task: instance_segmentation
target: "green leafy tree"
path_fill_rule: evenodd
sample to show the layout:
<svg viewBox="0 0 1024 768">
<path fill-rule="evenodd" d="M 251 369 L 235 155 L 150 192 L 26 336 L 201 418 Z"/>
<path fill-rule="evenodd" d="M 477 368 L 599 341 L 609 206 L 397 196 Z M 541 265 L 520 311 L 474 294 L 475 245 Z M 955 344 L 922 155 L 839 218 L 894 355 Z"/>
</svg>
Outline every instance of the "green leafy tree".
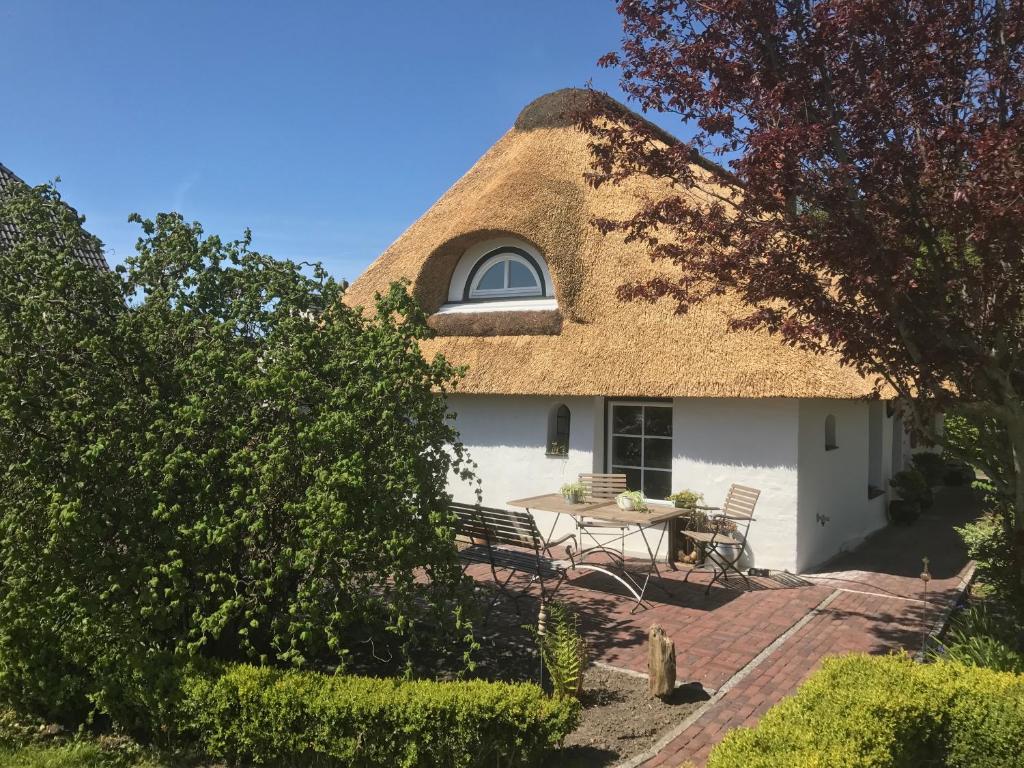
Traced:
<svg viewBox="0 0 1024 768">
<path fill-rule="evenodd" d="M 1013 517 L 1012 553 L 1018 580 L 1024 586 L 1024 200 L 1024 3 L 993 0 L 617 0 L 623 31 L 621 49 L 600 59 L 621 73 L 620 87 L 641 108 L 679 117 L 689 140 L 676 143 L 634 115 L 609 113 L 603 99 L 595 99 L 581 125 L 593 136 L 593 184 L 617 184 L 639 175 L 661 179 L 673 192 L 619 218 L 598 220 L 598 227 L 644 245 L 669 274 L 622 286 L 619 296 L 644 302 L 667 298 L 680 312 L 729 291 L 748 306 L 731 321 L 735 328 L 768 331 L 785 343 L 816 353 L 829 353 L 900 398 L 908 421 L 924 440 L 946 445 L 935 416 L 955 405 L 1005 431 L 1011 454 L 1006 472 L 992 478 Z"/>
<path fill-rule="evenodd" d="M 997 602 L 1005 604 L 1020 626 L 1024 628 L 1024 585 L 1021 581 L 1014 552 L 1014 531 L 1013 498 L 1005 489 L 1013 487 L 1014 465 L 1013 449 L 1007 431 L 1000 422 L 992 418 L 956 409 L 946 415 L 944 426 L 944 440 L 951 453 L 982 469 L 986 473 L 973 484 L 984 495 L 987 511 L 982 518 L 957 529 L 964 541 L 969 555 L 977 564 L 976 575 L 991 589 Z"/>
<path fill-rule="evenodd" d="M 0 580 L 0 696 L 28 711 L 72 721 L 96 710 L 138 730 L 152 729 L 171 700 L 183 667 L 207 657 L 299 666 L 343 667 L 371 654 L 411 671 L 423 645 L 457 647 L 471 638 L 445 491 L 450 472 L 469 476 L 469 466 L 443 399 L 460 374 L 441 357 L 425 361 L 417 345 L 428 333 L 423 314 L 402 285 L 394 285 L 369 314 L 342 303 L 344 286 L 317 267 L 279 261 L 250 249 L 250 236 L 228 243 L 171 213 L 144 220 L 136 254 L 117 274 L 87 267 L 74 258 L 74 246 L 87 236 L 52 186 L 14 193 L 0 204 L 0 221 L 18 234 L 12 245 L 0 247 Z"/>
</svg>

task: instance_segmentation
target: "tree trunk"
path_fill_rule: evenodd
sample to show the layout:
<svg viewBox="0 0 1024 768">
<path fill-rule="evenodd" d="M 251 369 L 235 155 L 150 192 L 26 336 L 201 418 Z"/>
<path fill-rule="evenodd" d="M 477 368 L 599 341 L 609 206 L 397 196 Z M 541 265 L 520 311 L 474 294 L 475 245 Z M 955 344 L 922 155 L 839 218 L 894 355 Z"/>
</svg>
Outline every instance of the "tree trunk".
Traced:
<svg viewBox="0 0 1024 768">
<path fill-rule="evenodd" d="M 660 626 L 655 624 L 649 629 L 649 657 L 648 662 L 649 684 L 650 695 L 664 698 L 672 693 L 675 687 L 676 673 L 676 661 L 674 643 L 664 632 Z"/>
</svg>

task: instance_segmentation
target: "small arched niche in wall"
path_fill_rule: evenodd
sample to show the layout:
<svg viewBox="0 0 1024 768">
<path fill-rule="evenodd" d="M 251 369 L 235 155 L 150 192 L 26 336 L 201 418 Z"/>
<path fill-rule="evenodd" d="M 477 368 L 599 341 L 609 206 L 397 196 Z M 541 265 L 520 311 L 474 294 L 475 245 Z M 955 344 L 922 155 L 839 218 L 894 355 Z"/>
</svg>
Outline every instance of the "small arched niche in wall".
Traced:
<svg viewBox="0 0 1024 768">
<path fill-rule="evenodd" d="M 559 404 L 549 411 L 547 430 L 546 452 L 547 456 L 559 456 L 563 457 L 568 455 L 570 436 L 571 416 L 570 411 L 565 404 Z"/>
<path fill-rule="evenodd" d="M 836 417 L 832 414 L 828 414 L 825 420 L 825 450 L 829 451 L 838 449 L 838 445 L 836 431 Z"/>
</svg>

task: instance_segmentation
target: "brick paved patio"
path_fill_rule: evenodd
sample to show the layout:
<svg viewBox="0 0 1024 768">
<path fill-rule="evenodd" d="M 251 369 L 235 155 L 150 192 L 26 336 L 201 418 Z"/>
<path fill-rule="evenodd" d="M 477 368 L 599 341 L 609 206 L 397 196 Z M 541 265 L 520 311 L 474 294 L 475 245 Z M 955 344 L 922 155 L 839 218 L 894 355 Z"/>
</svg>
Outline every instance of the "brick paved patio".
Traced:
<svg viewBox="0 0 1024 768">
<path fill-rule="evenodd" d="M 820 572 L 798 576 L 783 574 L 754 579 L 749 591 L 737 578 L 727 587 L 714 586 L 706 598 L 703 591 L 710 576 L 696 573 L 684 584 L 682 572 L 666 574 L 667 594 L 653 586 L 647 591 L 653 607 L 630 614 L 633 602 L 613 580 L 595 573 L 574 577 L 561 588 L 558 597 L 577 609 L 594 660 L 636 672 L 646 672 L 646 637 L 650 624 L 659 623 L 676 643 L 678 682 L 701 684 L 710 698 L 696 715 L 662 738 L 656 753 L 629 761 L 625 765 L 676 766 L 690 760 L 700 766 L 713 745 L 729 728 L 754 724 L 764 711 L 798 686 L 828 654 L 856 651 L 880 654 L 902 649 L 914 652 L 957 595 L 968 568 L 967 557 L 952 527 L 975 517 L 976 506 L 968 489 L 946 489 L 939 494 L 933 511 L 908 528 L 886 528 L 857 550 L 839 557 Z M 919 576 L 925 555 L 930 559 L 931 580 L 926 588 Z M 534 615 L 535 605 L 523 603 L 524 618 Z M 478 579 L 487 579 L 487 571 L 474 568 L 471 572 Z"/>
</svg>

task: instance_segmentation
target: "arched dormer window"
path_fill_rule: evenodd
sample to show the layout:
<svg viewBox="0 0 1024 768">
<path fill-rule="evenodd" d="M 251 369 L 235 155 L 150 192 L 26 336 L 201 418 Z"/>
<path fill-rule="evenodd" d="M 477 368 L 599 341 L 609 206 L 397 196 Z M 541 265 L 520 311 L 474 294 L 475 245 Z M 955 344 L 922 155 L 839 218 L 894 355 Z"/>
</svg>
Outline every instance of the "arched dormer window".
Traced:
<svg viewBox="0 0 1024 768">
<path fill-rule="evenodd" d="M 467 247 L 453 270 L 450 280 L 447 301 L 437 312 L 441 313 L 466 313 L 558 310 L 551 274 L 542 254 L 533 244 L 509 235 L 482 240 Z"/>
<path fill-rule="evenodd" d="M 526 251 L 517 247 L 506 246 L 487 253 L 474 264 L 467 280 L 464 295 L 465 300 L 483 300 L 501 298 L 519 298 L 540 297 L 544 296 L 544 277 L 535 259 Z"/>
</svg>

